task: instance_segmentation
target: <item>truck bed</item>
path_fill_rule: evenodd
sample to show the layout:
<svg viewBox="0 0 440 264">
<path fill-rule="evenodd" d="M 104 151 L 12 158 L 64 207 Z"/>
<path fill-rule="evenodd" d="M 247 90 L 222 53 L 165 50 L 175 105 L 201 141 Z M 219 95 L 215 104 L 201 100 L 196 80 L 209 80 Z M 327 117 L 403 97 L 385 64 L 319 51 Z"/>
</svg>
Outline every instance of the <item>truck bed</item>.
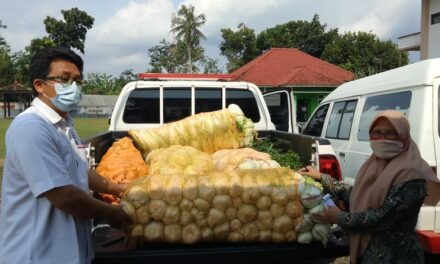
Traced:
<svg viewBox="0 0 440 264">
<path fill-rule="evenodd" d="M 296 243 L 207 243 L 191 245 L 156 243 L 151 243 L 127 241 L 127 237 L 120 231 L 105 226 L 101 228 L 95 228 L 93 235 L 95 246 L 95 253 L 96 257 L 93 263 L 127 263 L 175 263 L 179 262 L 204 263 L 225 263 L 229 264 L 238 263 L 292 263 L 296 261 L 338 257 L 349 255 L 348 242 L 341 230 L 335 229 L 325 248 L 321 243 L 315 242 L 305 245 Z M 280 147 L 285 150 L 290 149 L 298 153 L 303 164 L 309 164 L 314 150 L 311 148 L 317 139 L 309 136 L 270 130 L 272 131 L 258 131 L 259 137 L 281 142 Z M 104 154 L 114 141 L 123 137 L 128 136 L 128 132 L 107 132 L 83 141 L 91 144 L 94 148 L 95 163 L 99 163 Z"/>
<path fill-rule="evenodd" d="M 328 140 L 324 139 L 320 139 L 310 136 L 299 134 L 295 134 L 282 131 L 270 130 L 260 130 L 258 133 L 258 138 L 267 138 L 273 141 L 276 141 L 280 143 L 278 147 L 284 150 L 290 149 L 299 154 L 302 164 L 309 164 L 314 150 L 311 147 L 317 139 L 321 145 L 330 144 Z M 99 163 L 102 157 L 109 148 L 110 148 L 114 141 L 130 135 L 125 131 L 116 132 L 110 131 L 98 135 L 91 138 L 87 138 L 83 140 L 84 145 L 90 143 L 94 148 L 94 153 L 92 154 L 95 159 L 95 163 Z"/>
</svg>

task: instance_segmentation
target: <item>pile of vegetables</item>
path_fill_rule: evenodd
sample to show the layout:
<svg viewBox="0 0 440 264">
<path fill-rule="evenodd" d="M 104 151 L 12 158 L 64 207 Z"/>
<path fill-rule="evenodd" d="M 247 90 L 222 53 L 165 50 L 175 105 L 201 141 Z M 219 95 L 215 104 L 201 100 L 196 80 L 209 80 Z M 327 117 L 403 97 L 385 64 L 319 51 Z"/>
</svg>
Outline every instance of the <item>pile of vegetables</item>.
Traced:
<svg viewBox="0 0 440 264">
<path fill-rule="evenodd" d="M 245 117 L 243 111 L 236 105 L 232 104 L 227 107 L 229 108 L 216 111 L 197 114 L 175 122 L 170 123 L 160 127 L 144 130 L 129 130 L 128 133 L 134 140 L 139 148 L 140 147 L 145 157 L 152 151 L 159 148 L 166 148 L 175 145 L 190 146 L 206 153 L 211 154 L 220 149 L 235 149 L 252 145 L 254 138 L 256 134 L 252 120 Z"/>
<path fill-rule="evenodd" d="M 321 184 L 315 181 L 311 178 L 307 176 L 303 176 L 299 184 L 299 189 L 300 197 L 304 215 L 303 216 L 302 223 L 295 228 L 299 232 L 297 241 L 300 243 L 307 244 L 313 241 L 321 241 L 325 245 L 326 245 L 328 237 L 330 234 L 330 225 L 328 224 L 316 222 L 311 218 L 311 214 L 315 214 L 320 213 L 324 210 L 323 197 L 323 188 Z"/>
<path fill-rule="evenodd" d="M 168 174 L 197 174 L 210 172 L 214 170 L 214 165 L 212 156 L 189 146 L 174 145 L 168 148 L 162 148 L 154 150 L 147 156 L 146 162 L 149 166 L 148 175 Z"/>
<path fill-rule="evenodd" d="M 272 142 L 268 139 L 261 139 L 253 142 L 252 148 L 258 151 L 266 153 L 270 155 L 272 159 L 280 164 L 280 166 L 287 167 L 292 168 L 290 169 L 296 170 L 300 169 L 302 166 L 299 155 L 291 150 L 284 151 L 279 148 L 280 141 Z"/>
<path fill-rule="evenodd" d="M 328 225 L 313 222 L 309 214 L 322 211 L 322 186 L 309 177 L 304 177 L 294 171 L 301 167 L 299 156 L 291 151 L 283 152 L 278 145 L 267 140 L 253 141 L 256 135 L 252 121 L 245 117 L 239 106 L 231 105 L 227 109 L 200 114 L 157 128 L 146 130 L 132 130 L 128 132 L 141 151 L 137 150 L 129 138 L 115 142 L 98 167 L 98 171 L 116 182 L 131 182 L 120 202 L 125 211 L 135 220 L 130 232 L 132 236 L 140 237 L 148 241 L 190 244 L 211 241 L 262 241 L 279 242 L 296 241 L 300 243 L 309 243 L 314 240 L 320 241 L 325 244 L 330 230 Z M 114 177 L 117 171 L 126 170 L 123 176 Z"/>
<path fill-rule="evenodd" d="M 302 220 L 302 209 L 299 198 L 298 185 L 301 176 L 286 168 L 260 170 L 237 170 L 226 172 L 216 172 L 198 175 L 177 174 L 167 175 L 153 175 L 139 178 L 129 186 L 121 202 L 124 210 L 128 212 L 135 221 L 131 235 L 145 238 L 148 241 L 154 241 L 191 244 L 200 242 L 217 241 L 228 241 L 232 242 L 249 241 L 259 241 L 284 242 L 297 240 L 297 232 L 295 228 Z"/>
<path fill-rule="evenodd" d="M 257 169 L 276 168 L 280 166 L 276 161 L 272 160 L 270 155 L 266 153 L 259 152 L 251 148 L 242 148 L 238 149 L 226 149 L 220 150 L 216 152 L 212 155 L 216 170 L 221 171 L 230 171 L 236 169 Z"/>
</svg>

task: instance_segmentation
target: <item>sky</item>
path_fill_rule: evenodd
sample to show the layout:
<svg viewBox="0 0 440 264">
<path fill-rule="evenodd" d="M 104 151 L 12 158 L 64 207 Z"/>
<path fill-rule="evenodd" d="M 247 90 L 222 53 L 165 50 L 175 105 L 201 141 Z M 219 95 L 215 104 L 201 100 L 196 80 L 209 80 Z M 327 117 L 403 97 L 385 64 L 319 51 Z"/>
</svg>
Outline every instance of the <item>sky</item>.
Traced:
<svg viewBox="0 0 440 264">
<path fill-rule="evenodd" d="M 219 61 L 221 70 L 226 71 L 226 58 L 220 54 L 221 29 L 226 28 L 237 29 L 238 24 L 242 22 L 257 33 L 268 28 L 294 20 L 311 21 L 315 13 L 320 16 L 320 22 L 327 25 L 327 29 L 338 28 L 340 33 L 363 31 L 375 33 L 381 40 L 391 40 L 397 44 L 397 37 L 420 31 L 421 0 L 309 0 L 184 0 L 147 0 L 143 1 L 103 0 L 39 0 L 35 1 L 15 0 L 0 0 L 0 19 L 7 29 L 0 29 L 0 33 L 6 40 L 12 52 L 18 52 L 31 43 L 31 39 L 47 36 L 43 21 L 47 15 L 62 20 L 61 10 L 67 10 L 76 7 L 95 18 L 93 28 L 87 32 L 85 44 L 85 54 L 80 54 L 85 61 L 84 73 L 104 73 L 116 76 L 130 68 L 134 73 L 144 72 L 149 69 L 148 49 L 156 45 L 163 39 L 172 40 L 170 32 L 172 14 L 176 13 L 180 6 L 190 4 L 194 6 L 196 14 L 205 13 L 207 22 L 200 29 L 207 38 L 202 44 L 206 55 Z"/>
</svg>

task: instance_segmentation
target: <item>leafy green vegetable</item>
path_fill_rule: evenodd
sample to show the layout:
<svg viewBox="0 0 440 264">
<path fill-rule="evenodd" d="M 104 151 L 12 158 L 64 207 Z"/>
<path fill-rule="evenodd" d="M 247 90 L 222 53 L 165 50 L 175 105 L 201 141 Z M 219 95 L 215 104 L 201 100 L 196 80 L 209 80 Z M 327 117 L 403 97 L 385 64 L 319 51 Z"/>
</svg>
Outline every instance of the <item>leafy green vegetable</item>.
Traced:
<svg viewBox="0 0 440 264">
<path fill-rule="evenodd" d="M 308 176 L 303 176 L 303 177 L 305 180 L 305 185 L 307 189 L 307 186 L 314 186 L 318 188 L 322 191 L 323 191 L 323 187 L 321 183 L 316 181 L 312 178 Z"/>
<path fill-rule="evenodd" d="M 283 167 L 288 167 L 294 170 L 299 170 L 302 166 L 299 155 L 291 150 L 289 150 L 286 152 L 282 150 L 279 146 L 282 143 L 279 141 L 271 142 L 270 140 L 266 139 L 255 140 L 252 146 L 252 148 L 258 151 L 263 152 L 268 154 Z"/>
</svg>

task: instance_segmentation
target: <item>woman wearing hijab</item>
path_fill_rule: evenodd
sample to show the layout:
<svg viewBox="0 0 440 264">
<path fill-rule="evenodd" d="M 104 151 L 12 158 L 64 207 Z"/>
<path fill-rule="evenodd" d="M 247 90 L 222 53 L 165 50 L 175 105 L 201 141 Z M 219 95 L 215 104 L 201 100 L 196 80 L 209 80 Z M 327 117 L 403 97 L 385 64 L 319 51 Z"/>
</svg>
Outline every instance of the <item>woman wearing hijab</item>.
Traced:
<svg viewBox="0 0 440 264">
<path fill-rule="evenodd" d="M 370 143 L 373 153 L 359 170 L 354 186 L 346 185 L 335 180 L 328 175 L 320 173 L 310 166 L 298 171 L 303 175 L 308 175 L 316 180 L 321 181 L 325 191 L 330 193 L 345 204 L 349 211 L 342 211 L 336 207 L 328 207 L 323 213 L 313 215 L 314 220 L 329 223 L 336 223 L 349 233 L 351 263 L 424 263 L 424 256 L 415 231 L 418 215 L 422 204 L 435 205 L 440 199 L 440 183 L 432 169 L 422 158 L 417 146 L 410 136 L 410 124 L 404 115 L 398 111 L 392 110 L 387 110 L 378 114 L 374 119 L 370 127 Z"/>
</svg>

